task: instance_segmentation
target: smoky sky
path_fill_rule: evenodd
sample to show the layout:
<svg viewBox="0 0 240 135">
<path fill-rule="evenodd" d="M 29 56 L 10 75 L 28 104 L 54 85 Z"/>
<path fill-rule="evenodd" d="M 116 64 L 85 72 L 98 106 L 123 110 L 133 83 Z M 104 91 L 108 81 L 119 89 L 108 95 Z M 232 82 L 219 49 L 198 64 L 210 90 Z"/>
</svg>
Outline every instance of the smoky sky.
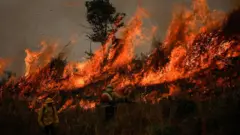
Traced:
<svg viewBox="0 0 240 135">
<path fill-rule="evenodd" d="M 88 30 L 82 25 L 87 25 L 85 17 L 85 10 L 84 4 L 85 0 L 0 0 L 0 41 L 0 58 L 9 58 L 13 61 L 9 68 L 19 75 L 24 72 L 24 59 L 26 55 L 24 49 L 28 48 L 36 51 L 39 47 L 40 40 L 57 41 L 62 45 L 66 44 L 74 37 L 77 42 L 73 47 L 70 57 L 70 59 L 79 60 L 85 55 L 84 51 L 89 50 L 89 42 L 85 35 Z M 116 11 L 125 12 L 129 18 L 135 13 L 138 3 L 150 13 L 150 18 L 146 21 L 147 25 L 154 25 L 158 26 L 159 34 L 160 37 L 164 37 L 170 21 L 174 5 L 178 3 L 184 3 L 189 6 L 192 0 L 141 0 L 139 3 L 139 0 L 110 0 L 117 9 Z M 210 8 L 228 11 L 234 4 L 228 0 L 210 0 L 208 1 Z M 139 52 L 149 50 L 149 45 L 141 46 L 136 50 Z M 94 50 L 100 46 L 98 45 L 93 45 Z"/>
</svg>

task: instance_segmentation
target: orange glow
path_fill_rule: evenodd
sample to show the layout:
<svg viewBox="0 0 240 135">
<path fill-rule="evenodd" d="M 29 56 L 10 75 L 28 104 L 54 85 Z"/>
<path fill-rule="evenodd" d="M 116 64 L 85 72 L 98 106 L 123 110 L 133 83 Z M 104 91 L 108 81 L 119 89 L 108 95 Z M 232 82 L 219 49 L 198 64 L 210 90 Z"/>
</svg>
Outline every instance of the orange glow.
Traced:
<svg viewBox="0 0 240 135">
<path fill-rule="evenodd" d="M 2 75 L 4 71 L 7 67 L 9 63 L 9 60 L 4 59 L 0 58 L 0 77 Z"/>
<path fill-rule="evenodd" d="M 56 55 L 57 43 L 51 44 L 44 41 L 41 42 L 41 49 L 38 51 L 25 50 L 26 54 L 25 62 L 26 66 L 26 71 L 24 76 L 17 80 L 20 96 L 24 97 L 25 93 L 38 97 L 39 100 L 46 98 L 47 95 L 61 91 L 73 90 L 86 92 L 87 90 L 94 96 L 98 95 L 108 83 L 112 84 L 117 92 L 121 93 L 129 86 L 145 87 L 147 91 L 149 86 L 171 83 L 180 79 L 191 79 L 200 72 L 215 67 L 220 70 L 225 68 L 229 64 L 225 59 L 230 58 L 239 57 L 240 53 L 240 45 L 238 40 L 231 39 L 227 39 L 219 34 L 223 23 L 226 18 L 226 14 L 218 11 L 211 11 L 208 6 L 205 0 L 194 0 L 191 9 L 182 6 L 176 8 L 171 21 L 165 38 L 161 46 L 155 48 L 152 54 L 157 53 L 157 49 L 162 49 L 163 57 L 167 57 L 166 64 L 159 60 L 160 56 L 151 59 L 147 56 L 146 60 L 140 60 L 139 64 L 135 60 L 134 49 L 142 43 L 150 43 L 150 40 L 157 31 L 157 27 L 153 26 L 151 30 L 146 30 L 143 26 L 143 20 L 149 18 L 150 14 L 139 6 L 136 13 L 119 32 L 118 44 L 112 42 L 114 35 L 110 34 L 105 44 L 98 49 L 90 59 L 80 62 L 69 61 L 64 67 L 57 69 L 52 69 L 49 63 Z M 146 102 L 156 103 L 160 101 L 161 97 L 174 96 L 179 94 L 181 90 L 180 86 L 167 84 L 169 93 L 162 94 L 156 90 L 146 95 L 141 99 Z M 85 109 L 94 109 L 98 103 L 95 101 L 89 101 L 82 99 L 79 102 L 75 103 L 73 98 L 67 100 L 59 111 L 60 112 L 68 108 L 75 108 L 76 104 Z M 0 59 L 0 73 L 5 69 L 6 63 Z M 162 65 L 155 69 L 151 64 L 154 60 L 152 59 L 157 59 L 155 63 L 161 63 Z M 198 80 L 192 80 L 197 85 L 201 85 L 206 84 L 206 81 Z M 220 86 L 224 83 L 224 79 L 217 79 L 216 84 Z M 137 67 L 138 64 L 141 66 Z M 32 103 L 30 106 L 33 107 Z"/>
<path fill-rule="evenodd" d="M 79 102 L 80 107 L 86 110 L 90 109 L 94 109 L 96 106 L 96 104 L 97 103 L 88 101 L 82 100 Z"/>
</svg>

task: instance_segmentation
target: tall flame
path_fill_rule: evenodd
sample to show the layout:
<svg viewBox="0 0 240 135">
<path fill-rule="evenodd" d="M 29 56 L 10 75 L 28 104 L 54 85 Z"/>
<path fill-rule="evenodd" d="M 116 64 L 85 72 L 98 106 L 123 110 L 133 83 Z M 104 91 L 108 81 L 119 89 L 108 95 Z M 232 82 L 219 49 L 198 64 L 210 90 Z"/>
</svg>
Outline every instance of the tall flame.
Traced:
<svg viewBox="0 0 240 135">
<path fill-rule="evenodd" d="M 194 76 L 212 67 L 216 67 L 222 69 L 229 65 L 228 60 L 230 58 L 239 57 L 240 51 L 240 40 L 236 38 L 226 38 L 222 32 L 222 27 L 228 15 L 218 11 L 211 11 L 208 7 L 205 0 L 194 0 L 191 9 L 184 7 L 178 7 L 173 14 L 173 18 L 171 22 L 165 39 L 162 44 L 159 44 L 152 53 L 153 58 L 147 57 L 138 62 L 134 54 L 134 50 L 137 45 L 144 41 L 148 42 L 153 33 L 156 32 L 156 26 L 149 32 L 144 31 L 142 20 L 150 16 L 144 9 L 139 7 L 135 15 L 120 32 L 121 36 L 116 39 L 115 34 L 110 34 L 107 41 L 94 54 L 90 59 L 82 62 L 68 62 L 66 65 L 61 58 L 52 61 L 56 49 L 56 45 L 50 45 L 42 41 L 42 49 L 38 52 L 34 52 L 26 49 L 27 55 L 25 59 L 26 67 L 25 77 L 23 77 L 17 82 L 21 95 L 32 94 L 45 98 L 45 95 L 52 94 L 61 91 L 72 90 L 84 97 L 83 93 L 87 91 L 95 96 L 110 82 L 118 93 L 126 94 L 126 89 L 130 89 L 129 86 L 133 89 L 141 87 L 147 88 L 153 85 L 158 85 L 175 81 L 182 79 L 191 79 L 195 81 L 196 85 L 205 82 L 201 80 L 199 81 L 194 80 Z M 88 109 L 94 108 L 98 104 L 94 101 L 87 101 L 82 99 L 76 103 L 83 108 Z M 166 95 L 177 95 L 181 90 L 180 86 L 176 85 L 168 85 L 169 93 Z M 160 62 L 161 56 L 166 58 L 166 64 L 162 64 L 162 66 L 155 69 L 147 66 L 153 66 L 148 63 Z M 72 105 L 75 99 L 71 95 L 71 98 L 66 100 L 60 111 L 60 112 Z M 155 91 L 142 98 L 145 102 L 149 98 L 155 98 L 159 101 L 159 94 Z M 220 85 L 226 81 L 223 79 L 218 79 L 215 85 Z M 160 49 L 164 55 L 155 55 Z M 0 72 L 2 69 L 2 65 L 0 60 Z M 157 101 L 151 100 L 152 104 Z M 165 96 L 163 93 L 161 96 Z"/>
</svg>

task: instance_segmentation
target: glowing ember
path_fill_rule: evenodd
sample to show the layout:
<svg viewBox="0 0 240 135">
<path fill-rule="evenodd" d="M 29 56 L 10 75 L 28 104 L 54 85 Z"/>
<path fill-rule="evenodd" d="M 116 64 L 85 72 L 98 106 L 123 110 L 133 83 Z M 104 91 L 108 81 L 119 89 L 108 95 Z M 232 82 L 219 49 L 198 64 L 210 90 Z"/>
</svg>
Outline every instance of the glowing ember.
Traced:
<svg viewBox="0 0 240 135">
<path fill-rule="evenodd" d="M 94 102 L 87 101 L 81 100 L 79 103 L 80 107 L 86 110 L 90 109 L 94 109 L 96 107 L 96 103 Z"/>
</svg>

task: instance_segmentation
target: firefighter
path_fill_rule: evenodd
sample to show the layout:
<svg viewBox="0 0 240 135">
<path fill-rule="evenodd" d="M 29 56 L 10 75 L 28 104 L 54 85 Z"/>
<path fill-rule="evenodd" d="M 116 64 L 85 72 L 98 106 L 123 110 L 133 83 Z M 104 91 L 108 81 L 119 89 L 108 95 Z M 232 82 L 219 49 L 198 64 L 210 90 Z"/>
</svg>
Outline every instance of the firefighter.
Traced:
<svg viewBox="0 0 240 135">
<path fill-rule="evenodd" d="M 101 103 L 106 104 L 105 111 L 105 121 L 108 121 L 114 118 L 116 105 L 116 101 L 119 97 L 120 99 L 120 94 L 119 96 L 116 92 L 115 93 L 113 88 L 112 85 L 108 85 L 105 90 L 105 92 L 104 90 L 101 96 Z"/>
<path fill-rule="evenodd" d="M 48 135 L 55 135 L 56 133 L 56 126 L 58 125 L 59 121 L 59 120 L 56 108 L 54 104 L 54 103 L 53 99 L 49 98 L 47 98 L 43 105 L 40 109 L 38 113 L 38 121 L 39 125 L 43 128 L 45 134 Z"/>
</svg>

